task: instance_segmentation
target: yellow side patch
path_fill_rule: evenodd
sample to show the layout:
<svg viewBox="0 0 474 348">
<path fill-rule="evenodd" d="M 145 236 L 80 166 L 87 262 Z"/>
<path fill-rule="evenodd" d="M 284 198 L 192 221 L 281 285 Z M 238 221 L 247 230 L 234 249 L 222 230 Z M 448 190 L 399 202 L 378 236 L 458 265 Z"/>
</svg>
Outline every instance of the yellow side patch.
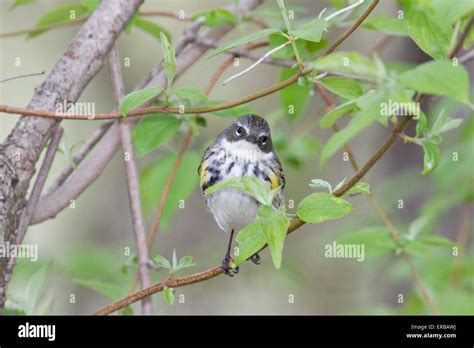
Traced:
<svg viewBox="0 0 474 348">
<path fill-rule="evenodd" d="M 273 173 L 272 173 L 270 177 L 271 183 L 271 189 L 274 189 L 280 186 L 279 178 L 277 174 Z"/>
<path fill-rule="evenodd" d="M 200 172 L 200 184 L 201 186 L 205 183 L 206 179 L 206 164 L 204 161 L 201 165 Z"/>
</svg>

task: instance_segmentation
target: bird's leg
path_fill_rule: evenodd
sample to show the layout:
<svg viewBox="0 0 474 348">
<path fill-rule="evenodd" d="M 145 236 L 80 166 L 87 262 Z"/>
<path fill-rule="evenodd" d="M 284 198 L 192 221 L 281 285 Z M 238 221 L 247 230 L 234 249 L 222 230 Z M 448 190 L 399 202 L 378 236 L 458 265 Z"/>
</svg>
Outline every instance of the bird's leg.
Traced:
<svg viewBox="0 0 474 348">
<path fill-rule="evenodd" d="M 261 261 L 260 257 L 258 253 L 256 253 L 250 257 L 249 260 L 256 265 L 258 265 L 262 262 Z"/>
<path fill-rule="evenodd" d="M 227 251 L 223 261 L 222 262 L 222 268 L 225 274 L 232 277 L 239 271 L 239 267 L 237 265 L 235 268 L 231 268 L 229 264 L 232 259 L 231 254 L 231 248 L 233 239 L 234 231 L 235 230 L 231 230 L 230 237 L 228 244 Z"/>
</svg>

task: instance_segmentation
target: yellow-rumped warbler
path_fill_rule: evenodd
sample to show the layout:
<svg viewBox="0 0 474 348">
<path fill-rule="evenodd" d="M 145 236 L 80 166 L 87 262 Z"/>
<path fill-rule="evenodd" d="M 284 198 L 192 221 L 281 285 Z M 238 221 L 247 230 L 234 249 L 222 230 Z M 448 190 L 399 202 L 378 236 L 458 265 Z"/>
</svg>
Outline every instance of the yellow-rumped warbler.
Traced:
<svg viewBox="0 0 474 348">
<path fill-rule="evenodd" d="M 208 147 L 200 164 L 198 170 L 202 192 L 216 183 L 236 177 L 252 176 L 261 180 L 271 189 L 281 187 L 273 202 L 274 207 L 279 207 L 283 199 L 283 190 L 285 182 L 282 166 L 273 148 L 269 125 L 263 118 L 255 115 L 242 115 L 231 126 L 223 130 L 212 145 Z M 230 252 L 234 234 L 255 219 L 260 203 L 248 194 L 236 188 L 224 188 L 203 197 L 220 228 L 226 232 L 230 232 L 230 237 L 225 257 L 221 264 L 226 274 L 231 276 L 238 271 L 238 267 L 231 269 L 229 263 L 231 259 Z M 250 258 L 255 264 L 259 263 L 260 255 L 256 254 Z"/>
</svg>

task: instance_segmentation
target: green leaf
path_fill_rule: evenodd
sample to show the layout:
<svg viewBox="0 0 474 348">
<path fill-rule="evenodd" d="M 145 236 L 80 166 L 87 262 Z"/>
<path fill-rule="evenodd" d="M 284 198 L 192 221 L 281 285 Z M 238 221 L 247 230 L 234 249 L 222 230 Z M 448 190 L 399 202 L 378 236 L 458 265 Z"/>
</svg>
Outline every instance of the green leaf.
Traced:
<svg viewBox="0 0 474 348">
<path fill-rule="evenodd" d="M 441 236 L 435 235 L 422 235 L 424 236 L 420 236 L 416 239 L 417 241 L 427 245 L 433 246 L 451 248 L 459 245 L 457 243 L 451 240 Z"/>
<path fill-rule="evenodd" d="M 442 59 L 446 57 L 450 43 L 450 38 L 448 34 L 448 28 L 443 28 L 426 10 L 412 6 L 405 7 L 405 26 L 409 36 L 422 50 L 435 59 Z"/>
<path fill-rule="evenodd" d="M 366 228 L 353 232 L 348 233 L 344 235 L 336 240 L 337 244 L 364 244 L 364 255 L 368 257 L 374 256 L 378 256 L 394 252 L 397 248 L 397 246 L 391 237 L 387 229 L 381 226 L 375 226 Z"/>
<path fill-rule="evenodd" d="M 357 98 L 363 94 L 363 91 L 360 85 L 355 81 L 351 79 L 343 77 L 329 76 L 320 81 L 324 86 L 326 88 L 330 91 L 344 98 L 349 99 Z"/>
<path fill-rule="evenodd" d="M 293 167 L 298 167 L 304 164 L 307 160 L 312 158 L 316 154 L 320 151 L 321 145 L 312 135 L 306 135 L 295 137 L 288 142 L 287 136 L 285 134 L 280 141 L 284 141 L 285 143 L 282 152 L 277 147 L 277 151 L 283 160 Z"/>
<path fill-rule="evenodd" d="M 158 254 L 155 254 L 153 257 L 154 262 L 161 267 L 170 270 L 172 267 L 169 261 L 164 257 Z"/>
<path fill-rule="evenodd" d="M 161 33 L 162 33 L 166 36 L 169 41 L 171 41 L 171 34 L 164 28 L 151 21 L 148 20 L 140 17 L 137 17 L 134 22 L 134 25 L 144 31 L 150 34 L 156 38 L 161 41 Z"/>
<path fill-rule="evenodd" d="M 324 180 L 320 179 L 312 179 L 309 185 L 311 187 L 317 189 L 317 188 L 321 188 L 325 189 L 330 193 L 332 193 L 332 185 L 328 182 Z"/>
<path fill-rule="evenodd" d="M 434 171 L 438 165 L 440 158 L 440 150 L 438 144 L 428 139 L 422 139 L 419 144 L 423 147 L 424 153 L 424 168 L 422 174 L 427 175 Z"/>
<path fill-rule="evenodd" d="M 271 254 L 273 263 L 276 269 L 280 269 L 281 265 L 284 242 L 290 222 L 283 212 L 280 210 L 274 210 L 268 206 L 261 206 L 258 212 L 258 216 L 261 226 L 262 232 L 268 244 Z"/>
<path fill-rule="evenodd" d="M 404 87 L 413 89 L 422 93 L 439 95 L 444 96 L 448 96 L 464 102 L 468 101 L 469 91 L 469 77 L 467 71 L 462 65 L 454 66 L 452 61 L 445 60 L 440 61 L 433 61 L 419 65 L 416 67 L 399 75 L 398 80 Z"/>
<path fill-rule="evenodd" d="M 319 223 L 323 221 L 336 219 L 346 215 L 352 211 L 355 207 L 344 199 L 334 196 L 329 193 L 321 192 L 317 192 L 305 197 L 299 204 L 297 208 L 297 216 L 303 221 L 311 223 Z"/>
<path fill-rule="evenodd" d="M 352 113 L 355 111 L 361 110 L 360 109 L 355 101 L 353 100 L 344 103 L 338 106 L 334 109 L 326 114 L 320 121 L 320 126 L 322 129 L 326 129 L 330 127 L 338 120 L 345 115 Z"/>
<path fill-rule="evenodd" d="M 172 138 L 178 130 L 181 123 L 181 120 L 174 115 L 170 114 L 150 114 L 141 119 L 132 132 L 132 137 L 136 153 L 139 158 L 144 156 Z"/>
<path fill-rule="evenodd" d="M 149 100 L 160 94 L 162 91 L 162 87 L 149 87 L 136 91 L 132 92 L 127 95 L 121 100 L 119 110 L 121 115 L 124 117 L 132 110 L 140 106 Z"/>
<path fill-rule="evenodd" d="M 176 249 L 173 249 L 172 260 L 172 268 L 174 269 L 176 268 L 178 264 L 177 260 Z"/>
<path fill-rule="evenodd" d="M 123 31 L 128 34 L 130 34 L 131 33 L 136 21 L 139 17 L 137 13 L 136 12 L 128 22 L 126 26 Z"/>
<path fill-rule="evenodd" d="M 326 30 L 327 24 L 328 22 L 323 19 L 317 18 L 301 26 L 296 29 L 290 31 L 289 33 L 295 37 L 314 42 L 318 42 L 321 40 L 323 32 Z"/>
<path fill-rule="evenodd" d="M 456 128 L 461 124 L 463 120 L 461 119 L 455 119 L 448 117 L 444 109 L 442 109 L 436 120 L 431 128 L 429 132 L 429 136 L 439 135 L 443 133 L 451 130 Z"/>
<path fill-rule="evenodd" d="M 160 224 L 160 229 L 164 231 L 169 229 L 172 216 L 184 200 L 188 198 L 196 187 L 198 183 L 198 176 L 194 174 L 200 162 L 202 155 L 192 151 L 187 151 L 184 155 L 168 193 L 168 198 L 164 207 Z M 153 213 L 159 205 L 163 189 L 174 165 L 177 157 L 177 153 L 169 153 L 159 157 L 150 165 L 143 170 L 140 175 L 140 195 L 142 199 L 144 213 Z"/>
<path fill-rule="evenodd" d="M 204 21 L 203 25 L 214 29 L 226 24 L 237 24 L 237 19 L 235 15 L 231 12 L 228 9 L 217 8 L 212 10 L 199 12 L 193 15 L 192 18 L 194 20 L 204 17 L 205 21 Z"/>
<path fill-rule="evenodd" d="M 419 116 L 417 120 L 416 131 L 416 137 L 422 137 L 427 132 L 428 128 L 428 124 L 426 116 L 423 111 L 420 110 L 420 112 Z"/>
<path fill-rule="evenodd" d="M 195 265 L 195 263 L 193 263 L 193 257 L 191 256 L 185 256 L 181 258 L 180 259 L 178 262 L 178 267 L 182 267 L 182 268 L 186 267 L 190 267 Z"/>
<path fill-rule="evenodd" d="M 296 120 L 302 112 L 305 106 L 309 99 L 309 93 L 312 87 L 308 84 L 304 86 L 301 86 L 297 84 L 291 84 L 291 85 L 283 89 L 279 92 L 281 104 L 285 114 L 291 120 Z M 285 68 L 281 68 L 280 73 L 279 81 L 285 80 L 293 76 L 298 72 L 294 69 Z"/>
<path fill-rule="evenodd" d="M 84 279 L 74 278 L 73 282 L 80 285 L 96 291 L 102 295 L 113 301 L 118 299 L 122 297 L 123 293 L 122 287 L 116 284 L 105 282 L 101 280 L 88 279 Z"/>
<path fill-rule="evenodd" d="M 261 250 L 266 243 L 266 239 L 262 231 L 261 225 L 259 220 L 258 220 L 246 226 L 241 230 L 240 230 L 235 239 L 239 243 L 238 252 L 235 259 L 235 264 L 238 265 L 245 261 L 256 253 Z"/>
<path fill-rule="evenodd" d="M 175 297 L 174 296 L 175 289 L 171 288 L 169 288 L 165 286 L 163 289 L 162 293 L 165 300 L 169 305 L 173 305 Z"/>
<path fill-rule="evenodd" d="M 272 206 L 272 202 L 274 196 L 267 185 L 261 180 L 255 177 L 249 176 L 243 177 L 237 177 L 222 181 L 206 189 L 204 193 L 205 195 L 209 195 L 215 192 L 220 189 L 225 188 L 233 188 L 238 189 L 244 191 L 254 198 L 259 202 L 265 205 Z"/>
<path fill-rule="evenodd" d="M 359 194 L 365 195 L 369 195 L 370 193 L 370 187 L 368 183 L 362 182 L 358 182 L 358 183 L 344 193 L 344 195 L 350 196 L 361 195 Z"/>
<path fill-rule="evenodd" d="M 245 44 L 259 39 L 264 38 L 275 32 L 279 32 L 281 30 L 274 28 L 267 28 L 250 34 L 245 36 L 238 39 L 227 42 L 215 49 L 210 52 L 207 57 L 208 58 L 215 56 L 223 52 L 228 50 Z"/>
<path fill-rule="evenodd" d="M 295 43 L 299 52 L 301 57 L 305 60 L 310 60 L 314 59 L 314 53 L 320 49 L 324 48 L 327 44 L 327 40 L 323 39 L 317 43 L 311 41 L 301 40 L 296 40 Z M 273 53 L 271 57 L 274 59 L 295 59 L 295 54 L 292 45 L 289 45 Z M 272 49 L 278 47 L 289 40 L 285 37 L 280 34 L 282 33 L 275 33 L 270 35 L 268 39 L 269 43 L 268 45 L 269 49 Z"/>
<path fill-rule="evenodd" d="M 67 6 L 62 6 L 42 16 L 38 21 L 35 26 L 38 30 L 31 32 L 27 35 L 27 39 L 33 38 L 48 30 L 43 28 L 53 25 L 57 25 L 65 23 L 78 18 L 83 15 L 87 13 L 87 8 L 82 5 L 65 5 Z"/>
<path fill-rule="evenodd" d="M 380 112 L 380 107 L 385 99 L 385 95 L 381 92 L 373 92 L 365 95 L 359 98 L 357 102 L 360 108 L 360 110 L 351 120 L 345 128 L 332 135 L 322 150 L 320 158 L 320 166 L 322 167 L 328 159 L 345 144 L 368 127 L 375 121 L 381 117 Z"/>
<path fill-rule="evenodd" d="M 366 29 L 373 30 L 391 35 L 398 36 L 407 36 L 407 31 L 403 20 L 398 19 L 390 16 L 381 15 L 379 16 L 370 16 L 363 22 L 362 27 Z"/>
<path fill-rule="evenodd" d="M 176 72 L 177 67 L 176 65 L 174 48 L 171 44 L 166 35 L 162 31 L 160 34 L 162 47 L 164 58 L 163 67 L 167 76 L 168 81 L 167 88 L 169 89 L 173 82 Z"/>
<path fill-rule="evenodd" d="M 439 22 L 446 22 L 446 24 L 451 24 L 465 16 L 474 11 L 474 2 L 471 0 L 458 0 L 454 1 L 450 0 L 432 0 L 432 5 L 435 10 L 435 14 L 436 18 Z"/>
<path fill-rule="evenodd" d="M 10 10 L 12 10 L 17 7 L 20 6 L 30 4 L 36 1 L 37 0 L 15 0 L 15 2 L 11 5 Z"/>
<path fill-rule="evenodd" d="M 87 9 L 87 11 L 91 13 L 95 11 L 98 5 L 100 4 L 101 0 L 82 0 L 81 2 Z"/>
<path fill-rule="evenodd" d="M 378 78 L 378 69 L 376 65 L 373 61 L 357 52 L 351 51 L 338 51 L 322 57 L 318 58 L 314 63 L 316 69 L 320 68 L 325 70 L 344 73 L 366 77 Z"/>
<path fill-rule="evenodd" d="M 182 101 L 187 101 L 191 103 L 198 104 L 203 103 L 207 101 L 207 95 L 202 91 L 200 89 L 188 87 L 182 87 L 173 90 L 172 94 Z"/>
<path fill-rule="evenodd" d="M 27 313 L 31 315 L 35 313 L 35 309 L 44 294 L 45 289 L 47 281 L 47 277 L 51 262 L 49 262 L 42 266 L 37 270 L 33 274 L 28 281 L 25 291 L 26 304 L 26 308 Z"/>
</svg>

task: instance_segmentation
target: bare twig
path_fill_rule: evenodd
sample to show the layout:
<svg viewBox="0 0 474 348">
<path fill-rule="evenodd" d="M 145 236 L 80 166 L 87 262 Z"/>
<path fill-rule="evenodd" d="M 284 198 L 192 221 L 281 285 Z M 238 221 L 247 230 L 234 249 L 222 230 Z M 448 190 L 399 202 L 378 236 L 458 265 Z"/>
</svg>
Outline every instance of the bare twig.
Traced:
<svg viewBox="0 0 474 348">
<path fill-rule="evenodd" d="M 460 57 L 459 58 L 459 63 L 464 64 L 474 59 L 474 49 L 472 49 Z"/>
<path fill-rule="evenodd" d="M 39 73 L 34 73 L 19 75 L 11 77 L 1 80 L 0 79 L 0 83 L 1 83 L 12 80 L 19 79 L 27 77 L 39 76 L 44 75 L 45 71 L 43 71 Z"/>
<path fill-rule="evenodd" d="M 453 58 L 460 50 L 461 49 L 463 44 L 471 29 L 474 25 L 474 16 L 471 16 L 466 26 L 464 31 L 462 32 L 455 45 L 453 46 L 448 55 L 449 58 Z"/>
<path fill-rule="evenodd" d="M 121 140 L 124 156 L 124 161 L 126 173 L 128 192 L 132 217 L 133 230 L 138 258 L 138 267 L 141 287 L 145 288 L 151 285 L 148 263 L 149 259 L 145 233 L 145 226 L 142 215 L 138 177 L 139 177 L 133 145 L 131 134 L 131 127 L 128 120 L 120 120 L 120 128 Z M 108 55 L 108 59 L 110 72 L 115 98 L 116 109 L 118 109 L 120 102 L 124 95 L 124 88 L 122 74 L 120 67 L 118 51 L 115 43 Z M 142 313 L 150 316 L 153 312 L 151 296 L 142 300 Z"/>
</svg>

